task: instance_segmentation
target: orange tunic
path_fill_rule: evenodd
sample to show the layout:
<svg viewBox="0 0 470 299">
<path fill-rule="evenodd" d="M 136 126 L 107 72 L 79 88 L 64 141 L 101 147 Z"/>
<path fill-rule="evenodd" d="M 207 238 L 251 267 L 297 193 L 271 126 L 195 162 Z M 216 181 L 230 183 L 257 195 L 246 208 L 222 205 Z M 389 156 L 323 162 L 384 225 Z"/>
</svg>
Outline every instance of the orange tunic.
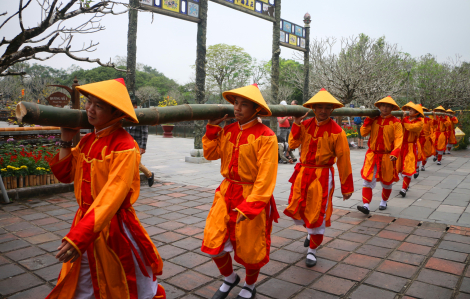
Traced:
<svg viewBox="0 0 470 299">
<path fill-rule="evenodd" d="M 398 160 L 399 169 L 399 173 L 402 173 L 403 175 L 410 176 L 416 173 L 416 169 L 418 160 L 418 142 L 419 136 L 424 124 L 423 118 L 417 118 L 411 121 L 408 116 L 403 119 L 402 123 L 404 130 L 402 147 L 400 156 Z"/>
<path fill-rule="evenodd" d="M 140 189 L 139 165 L 140 159 L 139 149 L 133 138 L 121 127 L 119 122 L 96 134 L 95 132 L 85 135 L 78 145 L 72 149 L 71 154 L 61 160 L 57 154 L 50 163 L 51 169 L 56 177 L 63 183 L 74 182 L 75 196 L 79 205 L 70 232 L 63 238 L 71 243 L 81 255 L 74 263 L 64 263 L 56 285 L 47 298 L 73 298 L 79 277 L 82 256 L 86 251 L 89 262 L 95 298 L 137 298 L 136 272 L 132 254 L 139 261 L 139 266 L 144 276 L 156 278 L 162 271 L 163 263 L 156 248 L 145 230 L 140 223 L 132 206 L 139 197 Z M 142 255 L 136 254 L 136 249 L 124 231 L 123 224 L 128 228 Z M 149 274 L 146 269 L 152 269 Z"/>
<path fill-rule="evenodd" d="M 449 136 L 448 143 L 451 144 L 457 144 L 456 138 L 455 135 L 455 125 L 458 124 L 458 120 L 457 117 L 454 116 L 450 118 L 451 124 L 449 127 Z"/>
<path fill-rule="evenodd" d="M 272 196 L 276 182 L 278 162 L 278 148 L 277 139 L 274 133 L 257 119 L 240 126 L 239 122 L 228 125 L 223 128 L 212 125 L 207 125 L 205 134 L 202 140 L 205 158 L 209 160 L 221 159 L 221 174 L 225 178 L 215 192 L 214 201 L 207 217 L 202 247 L 202 251 L 211 255 L 218 255 L 223 251 L 225 243 L 230 239 L 235 252 L 235 260 L 247 268 L 258 269 L 268 263 L 271 242 L 270 237 L 273 219 L 276 223 L 279 216 Z M 249 219 L 236 224 L 239 213 L 244 215 Z"/>
<path fill-rule="evenodd" d="M 432 137 L 432 126 L 433 120 L 427 117 L 424 118 L 423 128 L 421 132 L 420 133 L 418 147 L 418 151 L 419 161 L 423 161 L 434 154 L 433 144 Z"/>
<path fill-rule="evenodd" d="M 373 180 L 374 172 L 374 168 L 377 167 L 376 176 L 377 181 L 381 182 L 385 185 L 389 185 L 395 182 L 399 181 L 398 170 L 396 166 L 396 162 L 390 161 L 390 156 L 399 157 L 403 139 L 403 130 L 399 119 L 391 115 L 384 118 L 380 116 L 375 118 L 366 118 L 363 125 L 360 130 L 362 136 L 370 136 L 368 143 L 369 148 L 366 153 L 363 167 L 361 171 L 362 178 L 370 182 Z"/>
<path fill-rule="evenodd" d="M 434 146 L 436 151 L 445 151 L 447 143 L 447 137 L 448 139 L 447 133 L 448 127 L 452 126 L 451 125 L 451 122 L 448 116 L 436 116 L 433 123 L 435 128 L 435 141 Z"/>
<path fill-rule="evenodd" d="M 334 179 L 330 194 L 328 194 L 328 187 L 330 172 L 334 175 L 333 165 L 337 161 L 342 193 L 347 194 L 354 192 L 354 188 L 350 158 L 350 152 L 346 134 L 338 124 L 329 118 L 321 123 L 317 123 L 316 118 L 311 118 L 301 123 L 301 125 L 293 124 L 289 138 L 289 147 L 293 149 L 301 147 L 300 163 L 296 165 L 295 171 L 290 180 L 292 184 L 288 206 L 283 213 L 295 220 L 303 220 L 307 228 L 313 228 L 320 227 L 324 220 L 327 227 L 331 225 L 330 218 L 333 210 L 332 199 L 334 188 Z"/>
</svg>

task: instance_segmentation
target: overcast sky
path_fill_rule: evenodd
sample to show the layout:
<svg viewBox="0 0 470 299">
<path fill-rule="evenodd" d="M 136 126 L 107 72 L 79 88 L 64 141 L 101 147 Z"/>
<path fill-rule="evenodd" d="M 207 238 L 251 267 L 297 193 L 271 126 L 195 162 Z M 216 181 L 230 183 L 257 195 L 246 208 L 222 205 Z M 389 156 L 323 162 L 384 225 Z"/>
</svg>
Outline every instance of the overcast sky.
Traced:
<svg viewBox="0 0 470 299">
<path fill-rule="evenodd" d="M 325 1 L 303 0 L 282 0 L 281 18 L 303 26 L 303 15 L 308 12 L 312 15 L 311 38 L 335 37 L 340 38 L 364 33 L 374 38 L 385 36 L 387 41 L 398 44 L 399 49 L 416 57 L 430 53 L 436 56 L 441 62 L 460 53 L 462 60 L 470 61 L 470 0 L 378 0 L 333 0 Z M 195 61 L 197 24 L 190 22 L 161 15 L 155 14 L 153 24 L 150 13 L 138 13 L 137 61 L 151 66 L 181 84 L 188 83 L 194 71 L 191 67 Z M 209 1 L 207 37 L 207 46 L 222 43 L 243 47 L 247 53 L 259 60 L 270 60 L 272 50 L 272 23 L 267 21 Z M 92 40 L 100 43 L 96 51 L 87 55 L 91 58 L 99 58 L 105 62 L 117 55 L 125 56 L 127 48 L 127 35 L 128 15 L 116 16 L 105 16 L 101 23 L 106 27 L 106 31 L 74 37 L 73 48 L 77 49 Z M 83 68 L 94 68 L 97 64 L 81 63 L 70 59 L 64 55 L 58 55 L 46 62 L 41 63 L 57 68 L 66 68 L 75 63 Z M 39 7 L 34 0 L 24 15 L 26 26 L 33 26 L 40 20 Z M 0 31 L 0 37 L 13 38 L 19 31 L 18 20 L 14 19 Z M 17 11 L 19 0 L 1 0 L 0 10 L 10 14 Z M 281 58 L 293 58 L 294 51 L 281 46 Z M 0 47 L 0 53 L 4 53 L 6 47 Z M 0 17 L 0 22 L 4 21 L 6 17 Z"/>
</svg>

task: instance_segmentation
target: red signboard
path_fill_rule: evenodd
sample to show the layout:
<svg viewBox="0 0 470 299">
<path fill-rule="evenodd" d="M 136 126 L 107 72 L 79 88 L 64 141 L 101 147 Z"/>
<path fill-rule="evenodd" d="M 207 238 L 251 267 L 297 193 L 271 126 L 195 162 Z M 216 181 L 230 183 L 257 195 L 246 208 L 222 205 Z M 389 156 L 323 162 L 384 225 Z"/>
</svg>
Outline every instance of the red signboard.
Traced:
<svg viewBox="0 0 470 299">
<path fill-rule="evenodd" d="M 69 103 L 70 99 L 68 96 L 61 92 L 54 92 L 54 93 L 50 95 L 47 99 L 50 105 L 56 107 L 63 107 Z"/>
</svg>

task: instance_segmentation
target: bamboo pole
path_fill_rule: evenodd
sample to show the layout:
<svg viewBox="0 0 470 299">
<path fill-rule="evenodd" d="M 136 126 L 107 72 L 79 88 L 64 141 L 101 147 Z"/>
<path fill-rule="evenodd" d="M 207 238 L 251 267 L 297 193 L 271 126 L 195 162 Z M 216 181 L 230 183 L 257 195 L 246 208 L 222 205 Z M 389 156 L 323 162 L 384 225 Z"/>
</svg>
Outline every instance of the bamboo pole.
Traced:
<svg viewBox="0 0 470 299">
<path fill-rule="evenodd" d="M 184 104 L 184 105 L 150 108 L 136 109 L 135 111 L 140 125 L 154 125 L 195 120 L 201 120 L 222 118 L 226 114 L 233 118 L 233 105 L 207 104 Z M 29 102 L 19 102 L 16 108 L 16 116 L 20 122 L 32 124 L 76 128 L 94 128 L 88 122 L 85 110 L 66 109 L 49 106 L 41 105 Z M 294 116 L 303 116 L 306 112 L 310 116 L 314 116 L 313 110 L 304 107 L 299 105 L 269 105 L 273 117 Z M 378 109 L 341 108 L 333 111 L 332 116 L 364 116 L 375 117 L 381 115 Z M 391 114 L 398 117 L 403 115 L 403 111 L 393 111 Z M 128 121 L 124 121 L 122 126 L 135 126 L 136 124 Z M 441 115 L 454 116 L 446 113 L 436 113 L 436 115 Z M 425 115 L 432 115 L 432 113 L 426 111 Z"/>
</svg>

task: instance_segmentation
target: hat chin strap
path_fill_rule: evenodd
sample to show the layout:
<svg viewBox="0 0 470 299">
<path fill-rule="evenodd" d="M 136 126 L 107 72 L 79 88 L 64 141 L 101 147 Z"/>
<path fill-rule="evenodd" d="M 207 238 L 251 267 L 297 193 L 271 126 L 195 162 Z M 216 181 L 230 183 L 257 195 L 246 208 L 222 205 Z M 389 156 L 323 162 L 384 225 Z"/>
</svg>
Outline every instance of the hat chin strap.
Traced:
<svg viewBox="0 0 470 299">
<path fill-rule="evenodd" d="M 252 119 L 262 110 L 262 108 L 260 105 L 257 109 L 256 107 L 256 110 L 254 114 L 249 118 Z"/>
</svg>

